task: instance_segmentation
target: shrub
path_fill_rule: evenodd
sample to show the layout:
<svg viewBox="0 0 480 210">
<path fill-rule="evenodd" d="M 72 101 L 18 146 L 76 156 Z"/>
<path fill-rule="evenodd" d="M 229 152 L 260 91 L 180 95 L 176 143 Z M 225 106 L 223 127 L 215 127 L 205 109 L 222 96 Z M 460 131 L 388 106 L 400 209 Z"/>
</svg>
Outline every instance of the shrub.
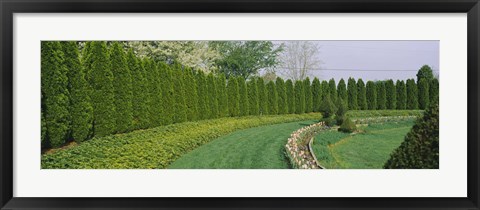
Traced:
<svg viewBox="0 0 480 210">
<path fill-rule="evenodd" d="M 337 125 L 341 125 L 343 122 L 345 118 L 345 114 L 347 113 L 348 109 L 348 107 L 346 103 L 340 98 L 338 98 L 337 101 L 336 105 L 337 109 L 336 114 L 336 121 Z"/>
<path fill-rule="evenodd" d="M 328 118 L 332 116 L 335 113 L 336 109 L 335 105 L 333 103 L 330 98 L 331 97 L 326 96 L 323 100 L 320 107 L 320 111 L 322 114 L 324 118 Z"/>
<path fill-rule="evenodd" d="M 419 118 L 411 130 L 405 137 L 404 142 L 395 150 L 392 153 L 389 160 L 385 163 L 384 168 L 397 169 L 439 169 L 439 107 L 438 103 L 434 103 L 426 110 L 422 118 Z"/>
<path fill-rule="evenodd" d="M 336 120 L 334 118 L 330 117 L 326 118 L 323 118 L 322 121 L 324 121 L 326 126 L 332 127 L 336 125 Z"/>
<path fill-rule="evenodd" d="M 353 122 L 348 118 L 346 118 L 341 125 L 339 129 L 338 127 L 338 131 L 347 133 L 351 133 L 355 131 L 356 131 L 356 126 L 354 122 Z"/>
</svg>

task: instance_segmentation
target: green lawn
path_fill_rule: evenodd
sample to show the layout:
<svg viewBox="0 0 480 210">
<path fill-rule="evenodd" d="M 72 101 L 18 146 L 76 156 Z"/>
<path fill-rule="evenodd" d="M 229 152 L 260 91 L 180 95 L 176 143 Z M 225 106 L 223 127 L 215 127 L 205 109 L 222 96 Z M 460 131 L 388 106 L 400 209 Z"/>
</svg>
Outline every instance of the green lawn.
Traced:
<svg viewBox="0 0 480 210">
<path fill-rule="evenodd" d="M 294 131 L 303 127 L 319 121 L 306 121 L 278 124 L 258 127 L 237 131 L 228 135 L 216 139 L 183 156 L 167 168 L 184 168 L 233 169 L 285 169 L 290 167 L 284 153 L 284 147 L 290 134 Z"/>
<path fill-rule="evenodd" d="M 414 123 L 414 119 L 398 122 L 392 122 L 381 124 L 372 124 L 361 129 L 365 132 L 354 134 L 347 134 L 338 132 L 333 130 L 321 133 L 315 137 L 313 148 L 316 156 L 324 167 L 329 168 L 367 169 L 374 168 L 380 169 L 389 158 L 391 152 L 403 142 L 405 136 L 410 130 Z"/>
</svg>

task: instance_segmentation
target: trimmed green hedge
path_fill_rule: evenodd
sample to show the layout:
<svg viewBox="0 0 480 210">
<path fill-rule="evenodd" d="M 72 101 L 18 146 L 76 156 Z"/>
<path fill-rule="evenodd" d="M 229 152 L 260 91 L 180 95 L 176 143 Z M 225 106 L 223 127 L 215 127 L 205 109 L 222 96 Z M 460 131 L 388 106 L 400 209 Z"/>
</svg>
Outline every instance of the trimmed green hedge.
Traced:
<svg viewBox="0 0 480 210">
<path fill-rule="evenodd" d="M 346 115 L 347 117 L 354 118 L 374 117 L 391 116 L 422 116 L 422 115 L 424 111 L 422 110 L 356 110 L 354 111 L 348 111 Z"/>
<path fill-rule="evenodd" d="M 55 150 L 50 153 L 42 155 L 41 165 L 43 169 L 59 169 L 63 168 L 76 169 L 119 169 L 142 168 L 165 168 L 181 156 L 206 143 L 216 138 L 238 130 L 265 125 L 314 119 L 318 119 L 322 116 L 316 113 L 298 115 L 294 114 L 272 116 L 253 116 L 229 118 L 224 118 L 168 125 L 146 130 L 139 130 L 124 134 L 120 134 L 99 138 L 95 138 L 73 147 Z"/>
</svg>

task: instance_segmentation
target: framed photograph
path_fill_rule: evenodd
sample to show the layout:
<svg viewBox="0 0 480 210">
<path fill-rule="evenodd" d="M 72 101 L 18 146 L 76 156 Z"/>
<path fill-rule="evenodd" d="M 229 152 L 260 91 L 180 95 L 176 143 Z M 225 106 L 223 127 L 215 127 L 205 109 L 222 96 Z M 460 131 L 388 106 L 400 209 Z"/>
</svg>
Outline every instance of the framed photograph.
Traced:
<svg viewBox="0 0 480 210">
<path fill-rule="evenodd" d="M 0 209 L 230 209 L 372 209 L 479 209 L 478 152 L 479 12 L 478 0 L 386 1 L 294 1 L 270 0 L 225 2 L 208 0 L 163 1 L 155 0 L 138 2 L 127 0 L 97 1 L 6 1 L 1 1 L 1 84 Z"/>
</svg>

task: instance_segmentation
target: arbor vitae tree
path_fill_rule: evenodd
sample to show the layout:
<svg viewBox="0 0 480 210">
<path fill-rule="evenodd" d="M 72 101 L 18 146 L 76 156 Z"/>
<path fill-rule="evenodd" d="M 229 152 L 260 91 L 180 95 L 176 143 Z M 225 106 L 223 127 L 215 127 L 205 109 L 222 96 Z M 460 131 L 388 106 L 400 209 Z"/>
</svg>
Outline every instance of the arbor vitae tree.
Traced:
<svg viewBox="0 0 480 210">
<path fill-rule="evenodd" d="M 198 98 L 198 113 L 199 119 L 206 119 L 210 116 L 207 114 L 209 113 L 207 109 L 208 109 L 207 102 L 208 104 L 207 91 L 207 83 L 205 74 L 201 71 L 198 71 L 196 75 L 197 90 Z M 230 108 L 229 110 L 229 115 L 230 113 Z"/>
<path fill-rule="evenodd" d="M 357 97 L 357 87 L 356 82 L 354 78 L 349 78 L 348 81 L 348 106 L 349 110 L 357 110 L 358 106 Z"/>
<path fill-rule="evenodd" d="M 127 66 L 131 73 L 132 79 L 132 103 L 133 125 L 132 125 L 134 129 L 140 129 L 145 127 L 145 120 L 148 116 L 147 99 L 146 87 L 147 81 L 146 76 L 139 59 L 135 56 L 134 51 L 130 49 L 127 54 Z M 166 73 L 160 72 L 162 76 L 161 80 L 162 82 L 162 90 L 164 89 L 165 83 L 169 83 L 169 81 L 166 77 Z M 171 95 L 162 95 L 162 101 L 167 102 Z M 161 124 L 170 124 L 171 122 L 167 120 L 167 116 L 163 115 L 164 122 Z M 165 112 L 165 114 L 169 114 Z"/>
<path fill-rule="evenodd" d="M 185 89 L 186 95 L 185 102 L 187 110 L 187 120 L 189 121 L 193 121 L 198 120 L 198 99 L 197 86 L 195 77 L 194 72 L 191 68 L 186 68 L 184 76 L 185 76 Z M 218 83 L 218 79 L 215 78 L 215 82 Z M 218 84 L 214 87 L 218 88 Z M 218 109 L 218 105 L 217 106 L 217 110 L 219 110 Z M 219 112 L 217 111 L 217 116 Z"/>
<path fill-rule="evenodd" d="M 417 85 L 416 85 L 414 80 L 412 79 L 408 79 L 406 83 L 407 95 L 407 109 L 413 110 L 414 109 L 418 109 L 418 96 Z"/>
<path fill-rule="evenodd" d="M 419 108 L 421 109 L 425 109 L 428 107 L 429 103 L 429 90 L 428 83 L 430 82 L 423 78 L 421 78 L 418 83 L 418 100 Z"/>
<path fill-rule="evenodd" d="M 357 96 L 358 108 L 361 110 L 366 110 L 368 107 L 367 102 L 366 89 L 365 84 L 362 79 L 358 79 L 357 86 Z"/>
<path fill-rule="evenodd" d="M 330 90 L 329 85 L 327 81 L 323 80 L 321 83 L 321 90 L 322 96 L 322 100 L 326 97 L 330 97 Z"/>
<path fill-rule="evenodd" d="M 310 80 L 308 77 L 304 80 L 304 84 L 303 86 L 305 94 L 305 112 L 307 113 L 312 112 L 313 108 L 312 94 Z"/>
<path fill-rule="evenodd" d="M 69 123 L 70 115 L 68 105 L 69 107 L 68 76 L 68 70 L 64 63 L 64 55 L 62 51 L 62 47 L 59 42 L 51 41 L 41 41 L 41 90 L 43 98 L 42 104 L 45 112 L 44 115 L 44 120 L 46 125 L 48 138 L 51 146 L 56 147 L 61 146 L 65 141 L 69 127 Z"/>
<path fill-rule="evenodd" d="M 407 99 L 407 93 L 405 83 L 403 80 L 397 80 L 396 84 L 397 96 L 397 106 L 396 108 L 400 110 L 404 110 L 406 109 Z"/>
<path fill-rule="evenodd" d="M 224 74 L 220 74 L 216 77 L 218 77 L 218 86 L 217 84 L 218 93 L 219 113 L 221 117 L 226 117 L 229 115 L 228 102 L 228 98 L 226 86 L 226 79 Z"/>
<path fill-rule="evenodd" d="M 417 120 L 410 132 L 406 135 L 404 140 L 400 146 L 392 152 L 389 160 L 385 163 L 384 168 L 401 169 L 439 169 L 439 108 L 438 103 L 433 103 L 424 113 L 423 117 Z"/>
<path fill-rule="evenodd" d="M 385 82 L 383 81 L 379 81 L 376 83 L 377 89 L 377 109 L 380 110 L 385 110 L 386 108 L 386 91 Z"/>
<path fill-rule="evenodd" d="M 156 127 L 161 125 L 163 120 L 161 115 L 163 111 L 162 108 L 162 94 L 161 90 L 160 69 L 159 71 L 160 65 L 157 65 L 155 61 L 151 59 L 147 59 L 145 63 L 145 69 L 147 77 L 148 82 L 149 102 L 149 127 Z"/>
<path fill-rule="evenodd" d="M 88 90 L 88 84 L 85 78 L 85 74 L 83 66 L 81 65 L 77 43 L 73 41 L 62 42 L 62 47 L 65 58 L 64 62 L 65 66 L 68 70 L 68 89 L 70 97 L 69 106 L 69 110 L 71 117 L 71 137 L 77 142 L 81 142 L 87 139 L 91 134 L 93 119 L 93 108 L 91 104 L 91 101 Z M 42 113 L 42 125 L 46 126 L 43 117 L 43 111 Z M 41 132 L 45 135 L 47 133 Z M 46 131 L 43 128 L 42 131 Z M 42 100 L 43 102 L 43 95 Z"/>
<path fill-rule="evenodd" d="M 321 84 L 318 78 L 315 77 L 312 83 L 312 95 L 313 111 L 315 112 L 319 112 L 319 110 L 321 103 L 322 99 Z"/>
<path fill-rule="evenodd" d="M 258 78 L 257 81 L 258 90 L 259 100 L 259 110 L 261 115 L 265 115 L 268 114 L 267 103 L 267 90 L 266 92 L 265 84 L 263 78 Z"/>
<path fill-rule="evenodd" d="M 295 108 L 295 97 L 294 88 L 292 80 L 288 79 L 285 84 L 286 85 L 287 99 L 288 109 L 288 113 L 292 114 L 295 113 L 296 109 Z"/>
<path fill-rule="evenodd" d="M 258 87 L 255 79 L 252 79 L 247 82 L 248 97 L 249 105 L 249 114 L 252 115 L 259 115 L 259 104 Z"/>
<path fill-rule="evenodd" d="M 268 82 L 266 88 L 267 88 L 268 96 L 268 114 L 273 115 L 279 114 L 278 113 L 278 95 L 276 89 L 275 83 L 273 81 L 269 81 L 271 82 Z"/>
<path fill-rule="evenodd" d="M 344 102 L 339 96 L 337 99 L 336 106 L 337 110 L 336 111 L 336 119 L 337 125 L 341 125 L 345 119 L 345 116 L 348 110 L 348 106 L 346 102 Z"/>
<path fill-rule="evenodd" d="M 185 102 L 185 92 L 183 80 L 184 76 L 183 75 L 183 71 L 180 69 L 174 67 L 172 70 L 173 80 L 174 93 L 175 97 L 174 112 L 174 122 L 176 123 L 185 122 L 187 119 L 186 107 Z M 212 113 L 211 112 L 211 109 L 210 108 L 208 114 Z"/>
<path fill-rule="evenodd" d="M 278 114 L 286 114 L 288 113 L 287 94 L 284 80 L 282 78 L 278 77 L 277 78 L 275 84 L 277 89 L 278 99 Z"/>
<path fill-rule="evenodd" d="M 394 83 L 393 80 L 390 79 L 385 82 L 386 96 L 386 108 L 389 109 L 396 109 L 396 88 Z"/>
<path fill-rule="evenodd" d="M 122 47 L 119 42 L 113 42 L 110 48 L 110 54 L 111 68 L 114 78 L 113 84 L 115 93 L 115 99 L 114 103 L 116 107 L 116 116 L 115 114 L 116 128 L 117 132 L 122 133 L 127 132 L 132 130 L 133 117 L 132 102 L 133 97 L 132 88 L 132 78 L 130 70 L 128 66 L 125 53 Z M 154 81 L 155 87 L 151 87 L 154 91 L 158 92 L 159 89 L 155 86 L 159 83 Z"/>
<path fill-rule="evenodd" d="M 212 72 L 207 77 L 208 102 L 206 103 L 210 104 L 210 113 L 209 111 L 210 116 L 207 118 L 213 119 L 217 117 L 218 115 L 218 107 L 217 92 L 217 88 L 215 80 L 216 80 Z M 187 98 L 190 96 L 186 95 Z"/>
<path fill-rule="evenodd" d="M 429 84 L 429 101 L 430 103 L 434 103 L 434 102 L 439 100 L 439 83 L 438 79 L 435 78 L 431 80 Z"/>
<path fill-rule="evenodd" d="M 116 113 L 114 101 L 115 101 L 113 81 L 114 78 L 111 70 L 110 61 L 106 44 L 106 42 L 100 41 L 94 41 L 91 45 L 91 53 L 89 56 L 92 61 L 89 67 L 91 70 L 92 79 L 91 84 L 93 92 L 91 98 L 94 111 L 94 123 L 93 127 L 95 136 L 98 137 L 106 136 L 114 133 L 116 128 Z"/>
<path fill-rule="evenodd" d="M 369 110 L 376 110 L 377 108 L 377 88 L 374 82 L 372 81 L 368 81 L 366 85 L 366 89 L 367 105 Z"/>
<path fill-rule="evenodd" d="M 334 104 L 336 102 L 338 97 L 336 85 L 335 81 L 333 78 L 329 80 L 329 92 L 328 90 L 331 99 Z"/>
<path fill-rule="evenodd" d="M 248 100 L 247 93 L 247 89 L 245 81 L 246 80 L 242 77 L 238 77 L 239 95 L 239 102 L 240 112 L 240 116 L 244 116 L 248 115 L 249 108 L 248 105 L 249 105 Z"/>
<path fill-rule="evenodd" d="M 417 77 L 417 85 L 419 82 L 421 78 L 422 80 L 422 78 L 427 80 L 427 82 L 431 82 L 429 81 L 435 78 L 434 77 L 432 69 L 427 65 L 423 65 L 419 70 L 416 75 Z"/>
<path fill-rule="evenodd" d="M 320 108 L 320 112 L 322 113 L 323 118 L 328 118 L 332 117 L 335 112 L 336 112 L 336 108 L 334 104 L 331 100 L 329 96 L 327 96 L 323 98 Z"/>
<path fill-rule="evenodd" d="M 295 112 L 296 114 L 300 114 L 305 113 L 305 95 L 303 86 L 303 82 L 299 80 L 295 81 L 294 91 L 295 97 Z"/>
<path fill-rule="evenodd" d="M 347 91 L 346 84 L 343 78 L 339 81 L 339 82 L 337 86 L 337 89 L 338 97 L 342 98 L 343 101 L 346 102 L 348 101 L 348 96 Z M 324 91 L 323 88 L 322 91 Z"/>
<path fill-rule="evenodd" d="M 239 116 L 240 112 L 239 106 L 239 97 L 238 82 L 237 78 L 233 77 L 230 77 L 228 80 L 228 84 L 227 86 L 228 90 L 228 94 L 229 112 L 231 117 L 234 117 Z"/>
</svg>

